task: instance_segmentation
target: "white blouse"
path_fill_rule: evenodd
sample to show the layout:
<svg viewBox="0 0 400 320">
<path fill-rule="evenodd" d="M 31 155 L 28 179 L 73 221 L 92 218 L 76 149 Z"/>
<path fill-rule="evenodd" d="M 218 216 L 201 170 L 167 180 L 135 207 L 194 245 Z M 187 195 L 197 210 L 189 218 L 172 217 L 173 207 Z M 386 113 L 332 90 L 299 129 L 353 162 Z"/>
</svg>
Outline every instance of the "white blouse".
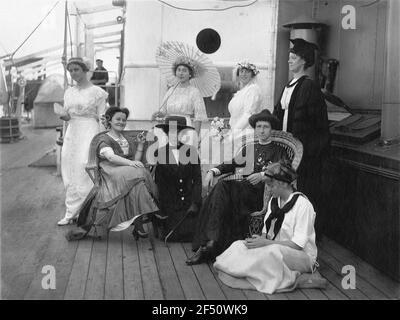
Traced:
<svg viewBox="0 0 400 320">
<path fill-rule="evenodd" d="M 229 103 L 228 108 L 230 115 L 231 115 L 229 123 L 232 130 L 243 130 L 250 127 L 248 120 L 250 116 L 261 111 L 261 103 L 262 99 L 260 87 L 254 83 L 250 83 L 235 93 L 235 94 Z"/>
<path fill-rule="evenodd" d="M 129 152 L 129 144 L 127 140 L 122 136 L 119 138 L 115 138 L 108 133 L 106 134 L 119 144 L 122 150 L 124 155 L 127 155 Z M 110 155 L 114 155 L 115 154 L 112 148 L 110 147 L 103 147 L 99 152 L 100 156 L 104 157 L 104 158 Z"/>
<path fill-rule="evenodd" d="M 106 101 L 108 94 L 104 90 L 97 86 L 92 85 L 86 88 L 82 89 L 75 86 L 69 88 L 65 91 L 64 98 L 64 107 L 71 117 L 72 119 L 77 118 L 93 118 L 99 121 L 101 115 L 105 113 L 106 105 Z"/>
<path fill-rule="evenodd" d="M 316 214 L 310 201 L 303 196 L 299 196 L 295 204 L 291 210 L 286 213 L 280 230 L 274 241 L 292 241 L 302 248 L 307 255 L 314 261 L 317 259 L 317 249 L 315 241 L 315 234 L 314 225 Z M 276 219 L 273 218 L 268 234 L 264 225 L 262 232 L 263 234 L 267 233 L 268 239 L 272 239 L 274 234 L 273 230 Z M 268 205 L 268 210 L 264 220 L 264 224 L 271 212 L 271 200 Z M 289 197 L 286 203 L 290 201 L 294 195 L 299 192 L 294 192 Z M 278 198 L 278 204 L 280 208 L 282 207 L 280 198 Z"/>
<path fill-rule="evenodd" d="M 162 104 L 163 106 L 160 111 L 169 115 L 174 115 L 187 116 L 199 121 L 207 120 L 207 116 L 205 104 L 200 92 L 196 87 L 190 85 L 186 87 L 171 87 L 167 92 L 165 96 Z"/>
<path fill-rule="evenodd" d="M 289 87 L 285 87 L 280 101 L 281 103 L 282 108 L 284 111 L 283 124 L 282 131 L 287 131 L 288 111 L 291 98 L 292 94 L 294 90 L 297 85 L 297 78 L 295 78 L 291 80 L 289 85 L 295 83 L 293 86 Z"/>
</svg>

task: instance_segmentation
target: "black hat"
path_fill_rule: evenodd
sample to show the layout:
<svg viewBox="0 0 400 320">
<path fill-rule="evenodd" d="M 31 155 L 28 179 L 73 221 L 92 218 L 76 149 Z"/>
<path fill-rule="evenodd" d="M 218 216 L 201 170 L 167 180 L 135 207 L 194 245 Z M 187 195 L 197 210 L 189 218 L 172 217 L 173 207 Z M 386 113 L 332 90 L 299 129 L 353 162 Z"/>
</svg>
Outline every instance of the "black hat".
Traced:
<svg viewBox="0 0 400 320">
<path fill-rule="evenodd" d="M 163 124 L 159 124 L 154 127 L 161 128 L 164 132 L 168 132 L 169 129 L 171 125 L 176 127 L 178 131 L 185 129 L 193 129 L 194 131 L 194 128 L 190 126 L 187 126 L 186 118 L 181 116 L 169 116 L 165 118 L 165 122 Z"/>
<path fill-rule="evenodd" d="M 318 46 L 316 44 L 312 43 L 300 38 L 295 38 L 297 39 L 290 39 L 291 43 L 292 42 L 293 46 L 289 51 L 299 56 L 306 62 L 305 67 L 306 68 L 310 67 L 310 66 L 314 65 L 315 59 L 315 50 L 319 50 Z"/>
<path fill-rule="evenodd" d="M 259 113 L 255 114 L 250 117 L 248 121 L 251 127 L 255 128 L 257 122 L 260 121 L 266 121 L 270 123 L 272 129 L 276 130 L 277 129 L 278 129 L 279 124 L 279 120 L 273 115 L 271 113 L 268 109 L 264 109 Z"/>
<path fill-rule="evenodd" d="M 297 173 L 288 161 L 281 161 L 279 162 L 273 163 L 267 166 L 266 170 L 264 172 L 267 177 L 280 181 L 282 181 L 290 184 L 291 183 L 297 179 Z"/>
</svg>

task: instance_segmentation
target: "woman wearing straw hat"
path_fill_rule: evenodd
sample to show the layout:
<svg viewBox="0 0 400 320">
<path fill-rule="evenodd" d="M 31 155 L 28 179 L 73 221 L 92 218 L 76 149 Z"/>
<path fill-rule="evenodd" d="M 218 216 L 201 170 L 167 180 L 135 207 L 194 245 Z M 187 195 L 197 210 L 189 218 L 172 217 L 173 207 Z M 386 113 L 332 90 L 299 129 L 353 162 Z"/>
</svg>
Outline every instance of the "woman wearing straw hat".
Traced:
<svg viewBox="0 0 400 320">
<path fill-rule="evenodd" d="M 193 125 L 198 137 L 200 135 L 201 122 L 208 120 L 204 101 L 199 89 L 190 83 L 190 80 L 198 75 L 196 60 L 183 56 L 179 56 L 174 62 L 172 66 L 172 71 L 178 82 L 168 90 L 164 98 L 159 111 L 153 114 L 152 118 L 163 118 L 168 115 L 182 116 L 186 117 L 188 125 Z"/>
<path fill-rule="evenodd" d="M 67 225 L 77 218 L 78 210 L 93 186 L 92 181 L 84 169 L 88 159 L 89 149 L 92 138 L 104 128 L 99 122 L 100 116 L 105 113 L 106 105 L 107 93 L 99 87 L 93 85 L 87 78 L 87 73 L 89 70 L 89 63 L 81 58 L 77 57 L 69 60 L 67 64 L 67 68 L 73 80 L 76 81 L 76 86 L 71 87 L 66 90 L 64 96 L 64 113 L 60 118 L 69 123 L 64 137 L 61 158 L 61 171 L 64 184 L 66 191 L 66 198 L 65 202 L 66 208 L 65 216 L 58 223 L 59 226 Z"/>
</svg>

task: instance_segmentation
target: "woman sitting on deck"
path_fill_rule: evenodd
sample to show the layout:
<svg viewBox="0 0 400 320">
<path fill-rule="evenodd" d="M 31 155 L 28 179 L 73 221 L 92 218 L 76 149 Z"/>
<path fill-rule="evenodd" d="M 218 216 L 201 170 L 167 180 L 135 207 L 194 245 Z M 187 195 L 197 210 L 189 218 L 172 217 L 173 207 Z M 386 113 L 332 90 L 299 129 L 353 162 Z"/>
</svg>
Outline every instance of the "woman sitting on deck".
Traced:
<svg viewBox="0 0 400 320">
<path fill-rule="evenodd" d="M 317 256 L 317 248 L 315 242 L 315 236 L 314 223 L 316 214 L 310 201 L 301 192 L 296 192 L 292 185 L 296 178 L 296 174 L 289 164 L 281 162 L 269 165 L 265 173 L 268 178 L 266 183 L 270 186 L 273 197 L 268 204 L 268 210 L 264 220 L 265 225 L 261 236 L 255 235 L 250 239 L 235 241 L 227 250 L 217 257 L 214 266 L 218 272 L 219 278 L 227 285 L 235 288 L 254 289 L 269 294 L 282 290 L 287 291 L 293 289 L 299 274 L 312 272 Z M 320 285 L 324 286 L 324 279 L 320 279 Z"/>
<path fill-rule="evenodd" d="M 96 150 L 99 160 L 99 182 L 92 190 L 80 210 L 77 230 L 73 230 L 67 234 L 68 240 L 76 240 L 85 236 L 93 226 L 109 231 L 121 231 L 134 224 L 133 234 L 135 238 L 148 236 L 143 229 L 140 216 L 155 212 L 159 210 L 155 200 L 158 191 L 149 172 L 139 160 L 133 160 L 136 150 L 133 140 L 123 132 L 129 113 L 128 109 L 115 107 L 111 107 L 106 112 L 105 117 L 109 131 L 101 133 L 96 137 L 98 142 Z"/>
</svg>

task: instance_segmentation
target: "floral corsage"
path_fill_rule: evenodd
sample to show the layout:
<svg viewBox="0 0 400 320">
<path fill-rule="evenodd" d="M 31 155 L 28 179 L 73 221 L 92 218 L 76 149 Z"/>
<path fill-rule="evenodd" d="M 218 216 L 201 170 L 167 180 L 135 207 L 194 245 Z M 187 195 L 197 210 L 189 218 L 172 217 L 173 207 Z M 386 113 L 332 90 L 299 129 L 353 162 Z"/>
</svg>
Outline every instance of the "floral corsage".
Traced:
<svg viewBox="0 0 400 320">
<path fill-rule="evenodd" d="M 210 127 L 211 132 L 211 136 L 217 137 L 221 139 L 222 140 L 224 136 L 224 131 L 225 129 L 229 129 L 229 124 L 227 123 L 225 123 L 224 119 L 218 118 L 220 117 L 215 117 L 211 122 L 211 129 Z"/>
</svg>

